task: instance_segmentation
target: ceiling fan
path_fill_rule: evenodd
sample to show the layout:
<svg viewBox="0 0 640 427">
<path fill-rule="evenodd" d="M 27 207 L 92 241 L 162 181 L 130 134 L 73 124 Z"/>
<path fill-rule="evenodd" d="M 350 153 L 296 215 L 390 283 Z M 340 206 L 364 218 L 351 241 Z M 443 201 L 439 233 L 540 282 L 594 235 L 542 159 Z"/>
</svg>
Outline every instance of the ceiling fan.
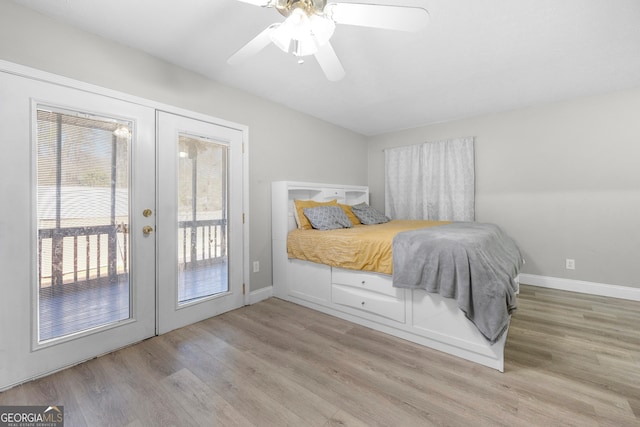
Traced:
<svg viewBox="0 0 640 427">
<path fill-rule="evenodd" d="M 274 23 L 265 29 L 230 57 L 227 61 L 230 65 L 237 65 L 263 49 L 272 42 L 283 51 L 297 56 L 299 64 L 304 62 L 303 57 L 313 54 L 327 78 L 332 82 L 344 78 L 345 71 L 329 41 L 333 34 L 336 24 L 341 24 L 413 32 L 425 28 L 429 14 L 424 8 L 415 7 L 350 3 L 329 3 L 325 0 L 237 0 L 242 2 L 267 8 L 274 8 L 286 18 L 283 23 Z"/>
</svg>

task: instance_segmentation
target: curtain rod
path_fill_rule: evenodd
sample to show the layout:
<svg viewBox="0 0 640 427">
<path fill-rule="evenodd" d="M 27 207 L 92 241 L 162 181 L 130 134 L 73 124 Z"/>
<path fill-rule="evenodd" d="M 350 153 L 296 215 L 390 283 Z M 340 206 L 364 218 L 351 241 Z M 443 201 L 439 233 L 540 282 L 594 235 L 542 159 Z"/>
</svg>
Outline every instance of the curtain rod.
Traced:
<svg viewBox="0 0 640 427">
<path fill-rule="evenodd" d="M 473 139 L 475 142 L 475 136 L 466 136 L 464 137 L 460 137 L 443 139 L 434 141 L 427 141 L 420 143 L 413 144 L 400 146 L 388 147 L 382 149 L 383 152 L 387 150 L 394 149 L 406 148 L 416 146 L 425 145 L 423 144 L 433 143 L 444 142 L 459 139 Z"/>
</svg>

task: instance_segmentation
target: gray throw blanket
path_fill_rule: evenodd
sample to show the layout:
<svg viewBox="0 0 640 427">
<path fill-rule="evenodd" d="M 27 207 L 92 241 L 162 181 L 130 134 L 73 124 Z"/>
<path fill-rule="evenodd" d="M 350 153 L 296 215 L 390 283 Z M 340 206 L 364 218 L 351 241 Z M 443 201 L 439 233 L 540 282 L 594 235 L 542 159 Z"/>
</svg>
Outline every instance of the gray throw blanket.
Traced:
<svg viewBox="0 0 640 427">
<path fill-rule="evenodd" d="M 393 286 L 398 287 L 423 289 L 457 301 L 458 306 L 492 344 L 497 341 L 508 327 L 510 313 L 516 309 L 516 297 L 517 285 L 514 280 L 522 265 L 522 257 L 516 243 L 496 225 L 471 222 L 456 222 L 450 224 L 398 233 L 393 241 Z"/>
</svg>

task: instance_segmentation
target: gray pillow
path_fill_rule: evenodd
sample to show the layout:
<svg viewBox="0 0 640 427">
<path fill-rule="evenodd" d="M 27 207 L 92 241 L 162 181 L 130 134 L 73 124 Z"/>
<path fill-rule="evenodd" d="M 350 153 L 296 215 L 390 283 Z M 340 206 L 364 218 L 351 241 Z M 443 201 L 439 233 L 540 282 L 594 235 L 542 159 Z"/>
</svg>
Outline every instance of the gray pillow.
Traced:
<svg viewBox="0 0 640 427">
<path fill-rule="evenodd" d="M 343 209 L 338 206 L 317 206 L 319 207 L 305 208 L 303 210 L 304 214 L 315 229 L 322 230 L 327 230 L 343 228 L 350 228 L 352 224 L 351 220 L 346 215 Z"/>
<path fill-rule="evenodd" d="M 354 214 L 360 220 L 362 224 L 367 225 L 379 224 L 389 222 L 391 218 L 389 218 L 375 209 L 369 206 L 365 203 L 360 203 L 360 204 L 352 206 L 352 210 Z"/>
</svg>

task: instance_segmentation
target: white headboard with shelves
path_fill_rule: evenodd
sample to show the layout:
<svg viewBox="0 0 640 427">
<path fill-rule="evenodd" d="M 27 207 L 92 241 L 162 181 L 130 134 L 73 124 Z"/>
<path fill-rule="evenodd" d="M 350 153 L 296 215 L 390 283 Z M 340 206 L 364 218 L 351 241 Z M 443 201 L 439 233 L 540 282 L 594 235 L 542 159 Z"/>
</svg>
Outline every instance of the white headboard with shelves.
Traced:
<svg viewBox="0 0 640 427">
<path fill-rule="evenodd" d="M 328 201 L 336 199 L 338 203 L 352 205 L 364 202 L 369 204 L 369 191 L 367 186 L 341 185 L 286 181 L 278 181 L 272 183 L 272 238 L 278 240 L 285 240 L 289 231 L 296 228 L 296 224 L 294 214 L 294 200 L 299 199 L 305 200 Z"/>
</svg>

